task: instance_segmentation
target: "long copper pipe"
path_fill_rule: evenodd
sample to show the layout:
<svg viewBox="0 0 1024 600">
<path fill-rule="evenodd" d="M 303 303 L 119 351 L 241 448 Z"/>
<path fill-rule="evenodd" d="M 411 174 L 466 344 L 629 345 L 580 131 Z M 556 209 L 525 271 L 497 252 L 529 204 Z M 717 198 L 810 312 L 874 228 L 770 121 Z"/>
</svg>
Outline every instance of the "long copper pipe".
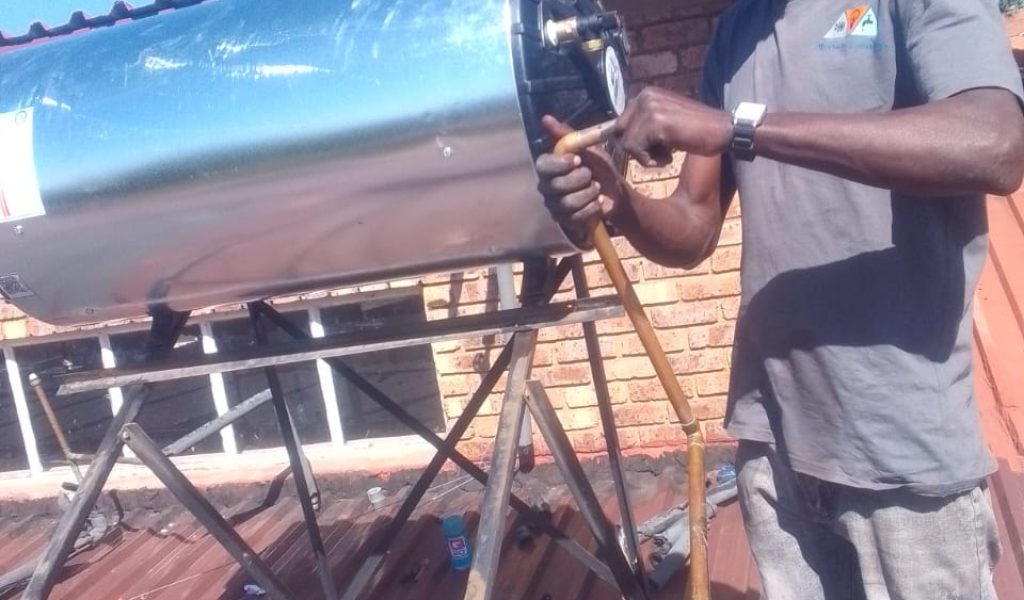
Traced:
<svg viewBox="0 0 1024 600">
<path fill-rule="evenodd" d="M 596 218 L 588 222 L 588 233 L 618 293 L 628 315 L 687 436 L 688 488 L 691 551 L 689 586 L 692 600 L 709 600 L 710 588 L 707 554 L 705 495 L 705 441 L 702 431 L 682 390 L 652 325 L 625 271 L 602 219 Z M 559 140 L 554 149 L 555 154 L 574 154 L 610 139 L 614 126 L 614 120 L 590 128 L 570 133 Z"/>
</svg>

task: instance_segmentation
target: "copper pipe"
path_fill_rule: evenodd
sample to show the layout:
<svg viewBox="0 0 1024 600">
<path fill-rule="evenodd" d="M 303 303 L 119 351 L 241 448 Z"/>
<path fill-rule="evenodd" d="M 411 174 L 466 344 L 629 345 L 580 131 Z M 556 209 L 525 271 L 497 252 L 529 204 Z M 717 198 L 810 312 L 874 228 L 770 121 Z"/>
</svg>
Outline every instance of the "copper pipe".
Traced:
<svg viewBox="0 0 1024 600">
<path fill-rule="evenodd" d="M 687 436 L 688 480 L 688 496 L 690 512 L 690 536 L 691 546 L 689 586 L 692 600 L 709 600 L 710 588 L 707 552 L 705 497 L 705 442 L 703 433 L 682 390 L 665 353 L 617 254 L 602 218 L 595 218 L 588 223 L 588 234 L 600 257 L 665 391 L 678 417 Z M 608 141 L 614 130 L 614 120 L 593 127 L 567 134 L 555 145 L 554 154 L 575 154 L 587 148 Z"/>
<path fill-rule="evenodd" d="M 29 382 L 35 393 L 43 410 L 51 428 L 54 433 L 62 452 L 74 475 L 77 483 L 81 484 L 84 479 L 55 413 L 52 408 L 40 377 L 34 373 L 29 374 Z"/>
</svg>

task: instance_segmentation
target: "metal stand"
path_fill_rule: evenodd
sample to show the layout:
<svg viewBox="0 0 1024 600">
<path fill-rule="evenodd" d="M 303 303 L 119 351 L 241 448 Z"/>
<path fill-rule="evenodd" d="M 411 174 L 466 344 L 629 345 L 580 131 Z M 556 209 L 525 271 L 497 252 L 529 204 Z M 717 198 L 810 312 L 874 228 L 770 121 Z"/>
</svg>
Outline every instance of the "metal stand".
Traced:
<svg viewBox="0 0 1024 600">
<path fill-rule="evenodd" d="M 122 428 L 120 438 L 179 501 L 193 515 L 260 586 L 275 600 L 286 600 L 294 597 L 258 555 L 204 497 L 137 424 L 131 423 Z"/>
<path fill-rule="evenodd" d="M 336 600 L 337 596 L 315 514 L 320 505 L 320 493 L 308 460 L 302 452 L 297 432 L 286 405 L 276 368 L 265 367 L 269 389 L 243 402 L 230 413 L 208 423 L 182 439 L 161 450 L 134 421 L 151 391 L 151 382 L 136 384 L 127 390 L 122 408 L 115 416 L 69 508 L 60 521 L 22 597 L 41 600 L 48 597 L 81 529 L 120 455 L 124 443 L 131 448 L 139 461 L 149 469 L 258 583 L 275 599 L 288 600 L 293 596 L 217 511 L 173 464 L 168 457 L 213 434 L 268 401 L 273 403 L 290 464 L 311 545 L 315 554 L 318 573 L 326 600 Z M 188 319 L 188 313 L 163 312 L 154 314 L 146 356 L 146 362 L 159 362 L 169 355 Z M 266 343 L 257 319 L 260 312 L 254 305 L 250 305 L 254 339 L 257 344 Z"/>
<path fill-rule="evenodd" d="M 620 532 L 624 541 L 623 549 L 642 586 L 646 586 L 647 579 L 644 575 L 632 509 L 623 474 L 621 450 L 610 394 L 599 342 L 596 324 L 591 321 L 582 324 L 591 372 L 600 414 L 605 442 L 620 514 L 622 520 Z M 590 297 L 590 292 L 581 255 L 571 258 L 572 264 L 572 275 L 577 298 L 585 299 Z"/>
<path fill-rule="evenodd" d="M 332 577 L 328 559 L 315 513 L 320 501 L 320 495 L 308 461 L 301 449 L 296 429 L 285 400 L 277 369 L 273 367 L 265 367 L 265 372 L 280 430 L 289 458 L 290 465 L 307 532 L 314 555 L 319 579 L 326 600 L 337 600 L 337 593 Z M 250 304 L 249 309 L 254 339 L 258 345 L 266 345 L 266 337 L 262 329 L 260 319 L 261 313 L 254 304 Z"/>
<path fill-rule="evenodd" d="M 45 549 L 22 598 L 26 600 L 43 600 L 48 597 L 69 555 L 123 448 L 120 432 L 125 425 L 134 420 L 151 391 L 150 386 L 144 384 L 131 387 L 126 391 L 124 402 L 107 431 L 81 485 L 73 497 L 71 504 L 58 523 Z M 188 318 L 188 313 L 178 313 L 167 310 L 154 311 L 146 355 L 148 360 L 160 360 L 172 350 Z"/>
<path fill-rule="evenodd" d="M 230 357 L 207 357 L 189 362 L 157 361 L 164 354 L 155 354 L 151 368 L 130 368 L 74 379 L 62 386 L 60 394 L 115 385 L 128 387 L 127 399 L 94 459 L 75 503 L 91 508 L 125 442 L 256 581 L 275 597 L 289 598 L 288 591 L 166 456 L 181 445 L 177 442 L 160 451 L 137 425 L 131 424 L 152 383 L 224 371 L 264 369 L 270 388 L 186 437 L 208 436 L 267 401 L 273 402 L 326 599 L 334 600 L 337 595 L 315 513 L 319 494 L 282 392 L 277 366 L 319 358 L 374 402 L 438 450 L 383 534 L 374 541 L 372 552 L 342 595 L 342 600 L 357 600 L 372 584 L 399 534 L 446 462 L 450 460 L 486 487 L 466 599 L 490 600 L 499 564 L 506 510 L 510 506 L 598 576 L 632 600 L 647 599 L 621 463 L 618 441 L 593 321 L 622 315 L 621 304 L 590 298 L 580 257 L 564 259 L 552 270 L 549 260 L 525 263 L 522 309 L 454 319 L 339 338 L 315 340 L 263 301 L 248 305 L 256 347 Z M 341 360 L 341 355 L 477 335 L 483 332 L 513 332 L 453 428 L 443 439 Z M 600 505 L 545 394 L 538 384 L 528 384 L 539 328 L 564 323 L 583 323 L 623 526 L 628 534 L 622 544 Z M 528 405 L 599 547 L 597 556 L 561 531 L 551 519 L 511 492 L 521 429 Z M 489 474 L 455 448 L 506 369 L 509 375 Z M 80 507 L 65 514 L 24 598 L 34 600 L 46 599 L 67 556 L 66 541 L 75 539 L 86 514 Z M 284 349 L 268 346 L 262 328 L 265 319 L 296 341 Z M 549 304 L 571 270 L 579 302 Z M 181 314 L 173 337 L 153 334 L 169 350 L 185 320 Z"/>
</svg>

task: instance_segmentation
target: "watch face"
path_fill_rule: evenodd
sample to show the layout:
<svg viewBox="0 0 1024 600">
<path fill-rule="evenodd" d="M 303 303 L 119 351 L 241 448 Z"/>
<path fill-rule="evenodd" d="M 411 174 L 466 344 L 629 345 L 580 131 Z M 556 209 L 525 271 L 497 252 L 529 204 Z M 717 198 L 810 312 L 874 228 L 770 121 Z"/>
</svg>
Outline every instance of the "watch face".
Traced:
<svg viewBox="0 0 1024 600">
<path fill-rule="evenodd" d="M 604 63 L 604 67 L 607 89 L 611 106 L 618 116 L 625 110 L 626 102 L 626 96 L 625 81 L 620 60 L 617 51 L 612 47 L 608 47 L 605 52 Z"/>
<path fill-rule="evenodd" d="M 742 102 L 737 108 L 734 114 L 736 121 L 747 121 L 759 124 L 764 117 L 766 110 L 765 105 L 746 102 Z"/>
</svg>

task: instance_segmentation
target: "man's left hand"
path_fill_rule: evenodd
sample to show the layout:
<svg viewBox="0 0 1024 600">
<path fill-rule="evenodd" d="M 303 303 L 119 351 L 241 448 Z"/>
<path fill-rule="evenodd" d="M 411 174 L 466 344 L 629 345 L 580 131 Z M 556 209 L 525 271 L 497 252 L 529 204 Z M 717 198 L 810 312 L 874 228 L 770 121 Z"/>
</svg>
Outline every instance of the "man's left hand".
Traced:
<svg viewBox="0 0 1024 600">
<path fill-rule="evenodd" d="M 671 151 L 680 151 L 706 156 L 714 156 L 727 152 L 732 140 L 732 117 L 724 111 L 717 110 L 683 96 L 655 87 L 646 87 L 628 106 L 616 123 L 615 133 L 624 150 L 646 167 L 664 165 L 671 161 Z"/>
</svg>

